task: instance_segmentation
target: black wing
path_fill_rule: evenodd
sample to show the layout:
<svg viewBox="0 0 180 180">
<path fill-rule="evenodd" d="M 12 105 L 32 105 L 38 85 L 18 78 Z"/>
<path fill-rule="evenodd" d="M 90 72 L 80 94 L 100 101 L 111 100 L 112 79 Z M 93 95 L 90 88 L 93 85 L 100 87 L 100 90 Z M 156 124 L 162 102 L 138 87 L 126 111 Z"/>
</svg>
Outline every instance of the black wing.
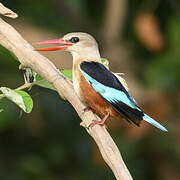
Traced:
<svg viewBox="0 0 180 180">
<path fill-rule="evenodd" d="M 142 120 L 142 118 L 144 114 L 140 109 L 134 99 L 129 94 L 121 83 L 115 75 L 106 68 L 103 64 L 96 62 L 89 62 L 83 61 L 80 65 L 81 70 L 83 74 L 88 80 L 91 84 L 95 91 L 99 93 L 114 109 L 126 118 L 131 120 L 135 123 L 138 124 L 135 120 Z M 110 95 L 110 93 L 114 93 L 114 95 Z M 107 93 L 103 93 L 103 92 L 103 91 Z"/>
</svg>

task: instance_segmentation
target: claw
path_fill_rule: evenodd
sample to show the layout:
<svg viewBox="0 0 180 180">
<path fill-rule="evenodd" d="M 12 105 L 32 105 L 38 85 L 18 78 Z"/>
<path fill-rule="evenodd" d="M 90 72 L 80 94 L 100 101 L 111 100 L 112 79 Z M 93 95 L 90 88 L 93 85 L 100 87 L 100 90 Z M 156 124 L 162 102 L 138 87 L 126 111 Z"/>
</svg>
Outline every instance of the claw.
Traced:
<svg viewBox="0 0 180 180">
<path fill-rule="evenodd" d="M 106 112 L 106 114 L 102 120 L 101 121 L 93 120 L 93 121 L 88 127 L 88 129 L 93 127 L 94 126 L 98 124 L 99 125 L 105 126 L 106 129 L 105 121 L 109 118 L 110 114 L 109 112 Z"/>
</svg>

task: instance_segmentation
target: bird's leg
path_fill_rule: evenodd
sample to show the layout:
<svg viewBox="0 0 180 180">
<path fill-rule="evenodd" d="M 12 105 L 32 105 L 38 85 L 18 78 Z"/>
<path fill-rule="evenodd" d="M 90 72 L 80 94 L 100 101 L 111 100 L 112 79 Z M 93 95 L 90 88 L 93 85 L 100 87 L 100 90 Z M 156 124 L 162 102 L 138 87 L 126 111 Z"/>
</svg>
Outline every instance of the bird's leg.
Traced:
<svg viewBox="0 0 180 180">
<path fill-rule="evenodd" d="M 88 128 L 92 127 L 97 124 L 102 125 L 106 125 L 104 124 L 107 119 L 109 118 L 110 114 L 109 112 L 105 112 L 105 115 L 101 121 L 93 120 L 93 121 L 88 127 Z"/>
</svg>

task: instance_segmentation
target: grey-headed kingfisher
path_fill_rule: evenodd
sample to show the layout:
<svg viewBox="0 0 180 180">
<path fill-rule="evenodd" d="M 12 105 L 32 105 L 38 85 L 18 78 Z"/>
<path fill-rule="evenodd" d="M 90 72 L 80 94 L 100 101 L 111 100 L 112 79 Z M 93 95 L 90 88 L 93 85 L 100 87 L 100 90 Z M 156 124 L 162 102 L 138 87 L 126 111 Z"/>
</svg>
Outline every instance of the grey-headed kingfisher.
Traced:
<svg viewBox="0 0 180 180">
<path fill-rule="evenodd" d="M 73 83 L 74 89 L 77 94 L 82 101 L 88 105 L 102 120 L 100 121 L 92 121 L 91 127 L 97 124 L 103 125 L 106 120 L 110 117 L 123 117 L 129 121 L 134 123 L 139 126 L 142 120 L 143 120 L 151 124 L 165 132 L 168 130 L 141 110 L 137 103 L 134 99 L 125 88 L 118 78 L 102 64 L 97 42 L 92 36 L 86 33 L 78 32 L 76 33 L 70 33 L 59 39 L 37 42 L 37 44 L 59 44 L 55 47 L 46 48 L 42 49 L 36 49 L 39 51 L 48 51 L 63 50 L 68 51 L 72 54 L 73 58 L 73 70 L 72 68 L 73 76 Z"/>
</svg>

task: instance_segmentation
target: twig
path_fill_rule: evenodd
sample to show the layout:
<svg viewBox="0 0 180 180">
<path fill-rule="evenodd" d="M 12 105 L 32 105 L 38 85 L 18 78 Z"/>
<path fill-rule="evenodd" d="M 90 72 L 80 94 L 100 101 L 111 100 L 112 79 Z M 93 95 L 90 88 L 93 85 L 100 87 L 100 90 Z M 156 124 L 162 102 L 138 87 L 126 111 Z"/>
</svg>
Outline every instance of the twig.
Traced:
<svg viewBox="0 0 180 180">
<path fill-rule="evenodd" d="M 0 18 L 0 44 L 15 54 L 18 58 L 21 64 L 26 67 L 29 67 L 39 74 L 43 78 L 54 85 L 60 95 L 66 98 L 72 105 L 75 109 L 82 120 L 81 124 L 85 127 L 87 131 L 93 138 L 97 144 L 103 157 L 105 161 L 109 166 L 112 170 L 115 176 L 119 180 L 133 180 L 125 164 L 124 163 L 120 153 L 117 147 L 109 134 L 105 128 L 97 125 L 92 128 L 87 129 L 88 125 L 94 120 L 101 120 L 90 111 L 85 113 L 82 112 L 85 106 L 79 99 L 73 89 L 72 83 L 60 73 L 53 63 L 51 62 L 45 57 L 36 52 L 31 45 L 27 43 L 15 29 Z M 1 6 L 0 10 L 3 8 Z"/>
</svg>

